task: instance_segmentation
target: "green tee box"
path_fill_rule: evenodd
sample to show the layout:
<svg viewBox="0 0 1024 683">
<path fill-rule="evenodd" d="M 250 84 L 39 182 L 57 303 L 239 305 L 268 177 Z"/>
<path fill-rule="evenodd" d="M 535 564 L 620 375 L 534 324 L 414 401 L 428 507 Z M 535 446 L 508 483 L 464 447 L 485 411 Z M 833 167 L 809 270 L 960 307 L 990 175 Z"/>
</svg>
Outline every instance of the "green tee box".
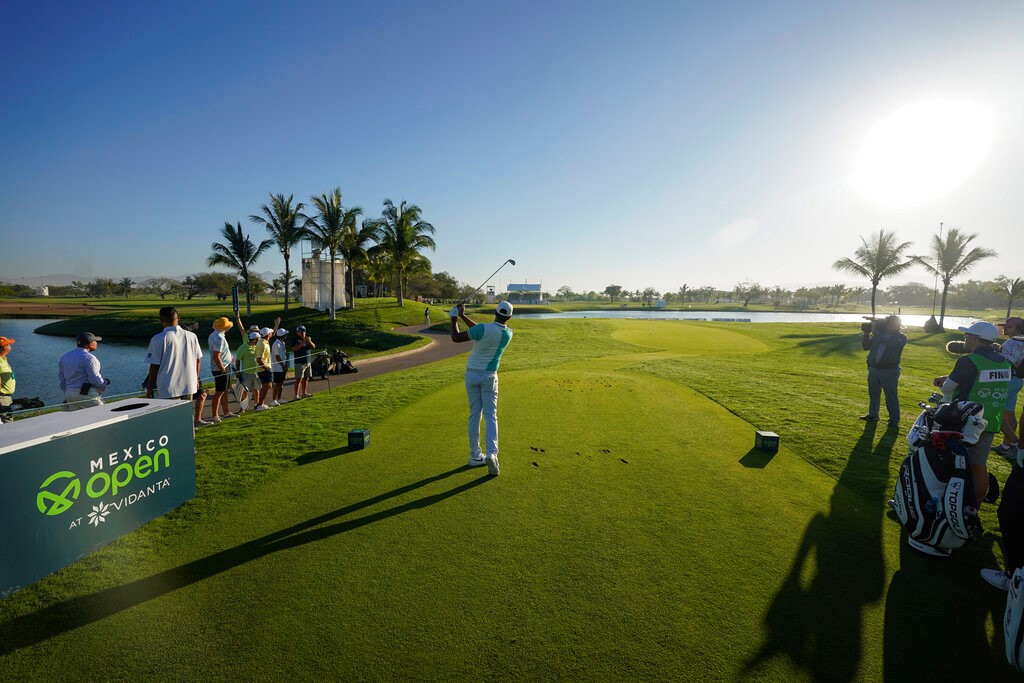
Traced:
<svg viewBox="0 0 1024 683">
<path fill-rule="evenodd" d="M 354 449 L 362 449 L 368 447 L 370 443 L 370 429 L 353 429 L 348 434 L 348 447 Z"/>
<path fill-rule="evenodd" d="M 780 438 L 775 432 L 757 430 L 755 433 L 755 448 L 767 452 L 777 452 L 780 444 Z"/>
<path fill-rule="evenodd" d="M 0 432 L 0 535 L 3 539 L 0 554 L 0 600 L 183 504 L 196 494 L 192 407 L 190 400 L 128 400 L 72 412 L 57 412 L 6 424 Z"/>
</svg>

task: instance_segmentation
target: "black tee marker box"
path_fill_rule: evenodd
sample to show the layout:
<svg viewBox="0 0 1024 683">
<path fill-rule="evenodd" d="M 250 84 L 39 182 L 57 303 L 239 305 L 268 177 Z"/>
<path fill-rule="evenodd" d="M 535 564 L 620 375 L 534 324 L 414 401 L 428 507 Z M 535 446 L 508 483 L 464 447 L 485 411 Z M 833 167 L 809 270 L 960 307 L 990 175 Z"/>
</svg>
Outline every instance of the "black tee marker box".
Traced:
<svg viewBox="0 0 1024 683">
<path fill-rule="evenodd" d="M 780 437 L 776 433 L 769 431 L 763 431 L 759 430 L 755 432 L 755 448 L 767 452 L 777 452 L 780 444 Z"/>
<path fill-rule="evenodd" d="M 370 429 L 354 429 L 348 432 L 348 446 L 352 449 L 362 449 L 368 447 L 370 443 Z"/>
</svg>

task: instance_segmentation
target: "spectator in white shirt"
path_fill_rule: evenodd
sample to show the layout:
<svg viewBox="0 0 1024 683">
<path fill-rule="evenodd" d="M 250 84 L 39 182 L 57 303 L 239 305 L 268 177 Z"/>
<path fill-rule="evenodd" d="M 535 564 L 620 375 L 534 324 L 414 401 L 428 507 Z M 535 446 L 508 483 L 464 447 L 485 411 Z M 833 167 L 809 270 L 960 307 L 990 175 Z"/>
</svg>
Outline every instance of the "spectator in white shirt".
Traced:
<svg viewBox="0 0 1024 683">
<path fill-rule="evenodd" d="M 201 419 L 205 396 L 199 380 L 202 350 L 195 334 L 180 327 L 178 312 L 172 307 L 162 307 L 159 312 L 160 321 L 164 326 L 164 330 L 152 338 L 147 351 L 146 361 L 149 365 L 146 398 L 177 399 L 194 399 L 194 423 L 196 427 L 211 424 Z"/>
<path fill-rule="evenodd" d="M 272 399 L 271 406 L 279 406 L 283 389 L 283 386 L 288 367 L 288 350 L 285 342 L 288 332 L 285 328 L 279 328 L 271 345 L 271 356 L 272 360 L 271 367 L 273 375 L 273 380 Z"/>
</svg>

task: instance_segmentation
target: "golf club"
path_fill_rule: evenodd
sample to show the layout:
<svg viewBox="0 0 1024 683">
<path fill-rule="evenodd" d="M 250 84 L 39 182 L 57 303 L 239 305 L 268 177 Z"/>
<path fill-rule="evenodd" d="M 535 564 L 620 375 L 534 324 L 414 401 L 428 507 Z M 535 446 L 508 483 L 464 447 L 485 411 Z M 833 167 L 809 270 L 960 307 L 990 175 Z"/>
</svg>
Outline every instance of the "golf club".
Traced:
<svg viewBox="0 0 1024 683">
<path fill-rule="evenodd" d="M 495 271 L 487 278 L 469 295 L 461 300 L 460 303 L 465 303 L 484 287 L 489 280 L 508 264 L 515 266 L 516 262 L 512 259 L 508 259 Z"/>
</svg>

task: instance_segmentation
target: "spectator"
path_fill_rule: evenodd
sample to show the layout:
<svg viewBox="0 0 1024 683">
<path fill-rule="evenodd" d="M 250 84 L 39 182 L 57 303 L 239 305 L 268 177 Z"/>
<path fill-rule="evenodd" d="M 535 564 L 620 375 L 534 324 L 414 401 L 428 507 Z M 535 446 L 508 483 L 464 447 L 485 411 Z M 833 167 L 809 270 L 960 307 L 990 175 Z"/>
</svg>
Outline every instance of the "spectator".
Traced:
<svg viewBox="0 0 1024 683">
<path fill-rule="evenodd" d="M 901 318 L 892 314 L 881 321 L 873 321 L 863 326 L 862 348 L 868 351 L 867 357 L 869 405 L 868 413 L 859 419 L 876 422 L 879 418 L 881 395 L 884 391 L 888 422 L 888 428 L 897 428 L 900 420 L 900 409 L 897 390 L 901 370 L 900 365 L 901 355 L 908 339 L 901 331 Z"/>
<path fill-rule="evenodd" d="M 201 419 L 205 396 L 199 380 L 202 351 L 195 333 L 182 329 L 179 325 L 180 319 L 177 311 L 172 307 L 164 307 L 159 310 L 159 318 L 165 329 L 151 339 L 147 352 L 146 361 L 149 365 L 146 398 L 177 399 L 192 399 L 194 403 L 194 425 L 198 427 L 211 424 Z"/>
<path fill-rule="evenodd" d="M 970 326 L 958 328 L 965 333 L 965 345 L 967 353 L 957 360 L 950 375 L 934 378 L 934 384 L 942 390 L 946 402 L 965 400 L 981 404 L 984 408 L 983 416 L 988 423 L 977 444 L 967 447 L 968 459 L 971 468 L 977 502 L 979 507 L 984 499 L 988 488 L 987 458 L 995 433 L 1000 430 L 1011 374 L 1010 364 L 993 346 L 999 335 L 999 330 L 994 324 L 987 322 L 976 322 Z"/>
<path fill-rule="evenodd" d="M 428 327 L 431 325 L 430 314 L 430 309 L 427 305 L 424 312 L 424 325 Z"/>
<path fill-rule="evenodd" d="M 271 344 L 280 323 L 280 318 L 275 318 L 274 328 L 263 327 L 259 332 L 259 338 L 254 349 L 254 353 L 257 367 L 257 376 L 260 381 L 260 387 L 255 411 L 266 411 L 270 406 L 266 403 L 273 383 L 273 376 L 271 362 Z"/>
<path fill-rule="evenodd" d="M 294 353 L 295 379 L 295 399 L 311 396 L 307 391 L 308 380 L 312 375 L 312 369 L 310 363 L 310 351 L 317 348 L 303 324 L 296 327 L 296 338 L 292 348 Z"/>
<path fill-rule="evenodd" d="M 10 422 L 14 418 L 10 415 L 16 383 L 15 375 L 7 359 L 11 346 L 15 343 L 15 339 L 0 336 L 0 423 Z"/>
<path fill-rule="evenodd" d="M 259 332 L 251 332 L 247 334 L 243 332 L 244 341 L 236 351 L 236 365 L 238 373 L 238 382 L 240 389 L 238 399 L 240 406 L 240 410 L 245 410 L 251 399 L 254 403 L 258 397 L 256 370 L 257 366 L 254 352 L 259 336 Z"/>
<path fill-rule="evenodd" d="M 208 346 L 210 353 L 210 363 L 211 371 L 214 381 L 214 394 L 212 402 L 212 423 L 218 423 L 222 418 L 233 418 L 238 416 L 228 409 L 227 391 L 229 376 L 229 367 L 232 362 L 231 350 L 226 338 L 226 333 L 234 324 L 226 317 L 220 317 L 213 321 L 213 331 L 208 338 Z"/>
<path fill-rule="evenodd" d="M 1024 415 L 1019 425 L 1016 415 L 1016 406 L 1018 395 L 1024 383 L 1024 338 L 1024 320 L 1019 317 L 1010 317 L 998 325 L 1003 326 L 1003 334 L 1010 338 L 1000 347 L 1000 354 L 1011 364 L 1013 371 L 1010 381 L 1008 395 L 1004 411 L 1002 425 L 1003 443 L 992 450 L 1006 457 L 1014 457 L 1019 447 L 1019 434 L 1024 432 Z"/>
<path fill-rule="evenodd" d="M 59 361 L 58 376 L 61 390 L 65 397 L 65 410 L 72 411 L 102 405 L 103 401 L 100 397 L 109 382 L 100 375 L 101 364 L 94 354 L 98 344 L 103 338 L 83 331 L 76 339 L 77 347 L 63 355 Z"/>
<path fill-rule="evenodd" d="M 288 332 L 285 328 L 278 328 L 271 347 L 272 362 L 271 365 L 273 376 L 273 390 L 271 406 L 280 406 L 281 395 L 283 390 L 283 385 L 288 367 L 288 350 L 285 342 Z"/>
<path fill-rule="evenodd" d="M 981 577 L 991 585 L 1005 591 L 1009 589 L 1011 576 L 1015 569 L 1024 567 L 1024 472 L 1021 465 L 1021 454 L 1015 454 L 1011 461 L 1011 472 L 1003 488 L 997 511 L 1003 546 L 1005 571 L 987 568 L 981 570 Z"/>
</svg>

